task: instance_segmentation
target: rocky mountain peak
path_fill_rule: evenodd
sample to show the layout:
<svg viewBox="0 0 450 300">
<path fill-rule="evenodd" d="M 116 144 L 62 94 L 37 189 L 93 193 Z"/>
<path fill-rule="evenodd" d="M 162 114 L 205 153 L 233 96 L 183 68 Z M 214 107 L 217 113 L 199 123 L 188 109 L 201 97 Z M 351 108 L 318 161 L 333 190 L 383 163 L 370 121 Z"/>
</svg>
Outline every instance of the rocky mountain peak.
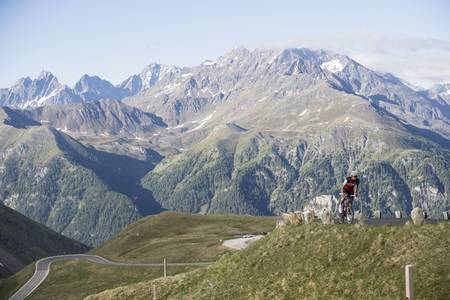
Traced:
<svg viewBox="0 0 450 300">
<path fill-rule="evenodd" d="M 159 64 L 155 63 L 151 63 L 139 74 L 143 84 L 143 88 L 149 88 L 155 85 L 159 81 L 165 78 L 170 78 L 181 73 L 181 69 L 177 67 L 169 65 Z"/>
<path fill-rule="evenodd" d="M 42 70 L 38 76 L 38 78 L 36 79 L 41 80 L 43 79 L 48 80 L 53 80 L 51 79 L 56 78 L 51 72 L 44 70 Z"/>
<path fill-rule="evenodd" d="M 121 89 L 122 89 L 127 92 L 128 95 L 134 95 L 140 92 L 142 88 L 142 81 L 138 74 L 137 76 L 136 74 L 129 77 L 117 86 Z"/>
<path fill-rule="evenodd" d="M 88 102 L 93 101 L 110 98 L 119 100 L 123 98 L 126 94 L 120 87 L 116 87 L 108 81 L 103 79 L 96 75 L 92 76 L 85 74 L 81 78 L 74 86 L 73 91 L 82 98 L 84 102 Z"/>
<path fill-rule="evenodd" d="M 23 87 L 27 87 L 31 85 L 32 81 L 32 79 L 28 76 L 26 77 L 20 78 L 11 88 L 11 89 L 15 89 Z"/>
<path fill-rule="evenodd" d="M 78 91 L 91 87 L 103 87 L 107 86 L 109 87 L 113 85 L 107 81 L 102 79 L 96 75 L 92 76 L 89 75 L 85 73 L 75 85 L 74 89 Z"/>
<path fill-rule="evenodd" d="M 246 57 L 252 54 L 252 51 L 244 47 L 240 46 L 234 48 L 230 51 L 225 54 L 224 57 L 232 58 L 237 59 L 241 58 Z"/>
<path fill-rule="evenodd" d="M 450 83 L 438 83 L 440 84 L 435 84 L 430 90 L 442 96 L 443 95 L 450 96 Z"/>
</svg>

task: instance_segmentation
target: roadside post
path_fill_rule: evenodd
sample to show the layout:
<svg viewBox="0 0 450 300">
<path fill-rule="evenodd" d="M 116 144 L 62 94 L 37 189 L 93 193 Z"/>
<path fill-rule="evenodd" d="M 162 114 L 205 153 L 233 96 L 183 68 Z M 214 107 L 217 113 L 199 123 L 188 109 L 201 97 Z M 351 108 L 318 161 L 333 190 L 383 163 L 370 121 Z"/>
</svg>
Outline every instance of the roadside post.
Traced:
<svg viewBox="0 0 450 300">
<path fill-rule="evenodd" d="M 165 257 L 164 260 L 163 264 L 164 268 L 164 277 L 167 277 L 167 261 Z"/>
<path fill-rule="evenodd" d="M 157 300 L 156 293 L 156 287 L 157 286 L 153 285 L 153 296 L 152 300 Z"/>
<path fill-rule="evenodd" d="M 406 299 L 409 300 L 413 300 L 413 276 L 412 271 L 413 265 L 406 265 L 405 268 L 405 273 Z"/>
</svg>

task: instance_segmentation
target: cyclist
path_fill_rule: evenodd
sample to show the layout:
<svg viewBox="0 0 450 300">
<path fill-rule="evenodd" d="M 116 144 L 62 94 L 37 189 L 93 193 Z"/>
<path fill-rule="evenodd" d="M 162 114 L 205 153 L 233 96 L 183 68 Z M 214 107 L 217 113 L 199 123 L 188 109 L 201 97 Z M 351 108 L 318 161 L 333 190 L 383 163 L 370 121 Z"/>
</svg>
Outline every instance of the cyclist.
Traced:
<svg viewBox="0 0 450 300">
<path fill-rule="evenodd" d="M 352 203 L 355 196 L 356 198 L 358 194 L 359 179 L 356 171 L 352 171 L 350 175 L 345 179 L 342 190 L 343 197 L 342 197 L 340 205 L 341 209 L 340 210 L 341 214 L 343 214 L 343 206 L 345 201 L 347 200 L 348 206 L 350 208 L 352 207 Z"/>
</svg>

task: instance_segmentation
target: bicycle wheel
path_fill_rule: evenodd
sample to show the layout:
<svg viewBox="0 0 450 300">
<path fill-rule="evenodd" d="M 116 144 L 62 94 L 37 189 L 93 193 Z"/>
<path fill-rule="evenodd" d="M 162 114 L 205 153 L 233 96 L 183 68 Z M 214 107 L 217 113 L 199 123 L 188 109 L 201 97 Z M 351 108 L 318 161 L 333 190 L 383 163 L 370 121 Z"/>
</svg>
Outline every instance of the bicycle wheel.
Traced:
<svg viewBox="0 0 450 300">
<path fill-rule="evenodd" d="M 354 220 L 354 215 L 353 208 L 351 207 L 347 207 L 346 212 L 345 220 L 347 224 L 352 224 Z"/>
</svg>

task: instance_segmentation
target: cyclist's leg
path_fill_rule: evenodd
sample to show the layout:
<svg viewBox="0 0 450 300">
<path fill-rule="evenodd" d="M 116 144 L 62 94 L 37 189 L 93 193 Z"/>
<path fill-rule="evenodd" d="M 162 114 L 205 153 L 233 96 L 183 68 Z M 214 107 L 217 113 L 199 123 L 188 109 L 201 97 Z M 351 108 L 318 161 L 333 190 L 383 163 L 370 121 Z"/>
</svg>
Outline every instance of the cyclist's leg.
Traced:
<svg viewBox="0 0 450 300">
<path fill-rule="evenodd" d="M 348 204 L 347 204 L 349 209 L 352 209 L 354 197 L 351 195 L 349 195 L 348 198 Z"/>
<path fill-rule="evenodd" d="M 343 223 L 347 213 L 348 207 L 349 195 L 346 193 L 344 193 L 341 205 L 341 216 Z"/>
</svg>

